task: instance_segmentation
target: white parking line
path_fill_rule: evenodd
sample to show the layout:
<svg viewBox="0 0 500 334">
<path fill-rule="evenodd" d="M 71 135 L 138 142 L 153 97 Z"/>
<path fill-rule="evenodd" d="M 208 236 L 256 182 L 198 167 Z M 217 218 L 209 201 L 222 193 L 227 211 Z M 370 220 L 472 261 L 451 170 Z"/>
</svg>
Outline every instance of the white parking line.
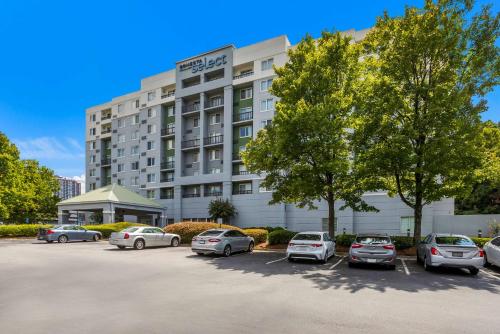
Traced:
<svg viewBox="0 0 500 334">
<path fill-rule="evenodd" d="M 270 261 L 265 263 L 266 265 L 269 264 L 285 260 L 288 258 L 286 257 L 282 258 L 281 258 L 277 260 Z"/>
<path fill-rule="evenodd" d="M 500 281 L 500 277 L 494 275 L 486 271 L 487 270 L 480 269 L 480 270 L 482 273 L 487 275 Z"/>
<path fill-rule="evenodd" d="M 406 275 L 410 275 L 409 269 L 408 268 L 406 264 L 404 259 L 400 259 L 401 261 Z"/>
<path fill-rule="evenodd" d="M 341 263 L 346 256 L 342 256 L 341 259 L 331 266 L 329 269 L 333 269 Z"/>
</svg>

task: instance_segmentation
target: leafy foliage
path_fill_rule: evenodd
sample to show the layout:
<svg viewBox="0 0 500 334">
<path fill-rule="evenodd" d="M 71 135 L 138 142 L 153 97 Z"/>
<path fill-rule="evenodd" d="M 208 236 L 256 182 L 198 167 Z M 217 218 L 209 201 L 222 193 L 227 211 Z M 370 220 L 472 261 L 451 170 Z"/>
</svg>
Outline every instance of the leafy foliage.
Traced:
<svg viewBox="0 0 500 334">
<path fill-rule="evenodd" d="M 0 237 L 33 237 L 37 236 L 38 230 L 40 228 L 49 228 L 53 225 L 30 224 L 10 224 L 8 225 L 0 225 Z"/>
<path fill-rule="evenodd" d="M 264 229 L 260 229 L 256 228 L 258 229 L 245 229 L 244 228 L 243 233 L 254 238 L 255 244 L 258 244 L 263 243 L 267 241 L 268 233 L 268 231 Z"/>
<path fill-rule="evenodd" d="M 216 223 L 192 222 L 180 222 L 173 224 L 169 225 L 164 228 L 164 232 L 177 234 L 181 236 L 181 242 L 186 243 L 190 243 L 192 238 L 197 235 L 207 230 L 212 229 L 216 229 L 221 228 L 238 230 L 245 233 L 245 231 L 237 227 L 223 224 L 224 225 L 220 226 Z"/>
<path fill-rule="evenodd" d="M 268 244 L 271 245 L 282 244 L 286 244 L 298 233 L 296 232 L 285 230 L 277 230 L 270 233 L 269 232 L 268 239 Z"/>
<path fill-rule="evenodd" d="M 220 218 L 222 218 L 223 222 L 226 223 L 228 222 L 230 218 L 234 217 L 237 213 L 237 211 L 233 204 L 227 199 L 218 198 L 213 200 L 209 203 L 208 211 L 210 218 L 215 221 Z"/>
<path fill-rule="evenodd" d="M 117 223 L 104 224 L 94 225 L 84 225 L 83 227 L 89 230 L 91 230 L 101 232 L 103 238 L 109 238 L 112 232 L 118 232 L 126 228 L 133 226 L 148 226 L 148 225 L 137 223 L 123 222 L 119 222 Z"/>
</svg>

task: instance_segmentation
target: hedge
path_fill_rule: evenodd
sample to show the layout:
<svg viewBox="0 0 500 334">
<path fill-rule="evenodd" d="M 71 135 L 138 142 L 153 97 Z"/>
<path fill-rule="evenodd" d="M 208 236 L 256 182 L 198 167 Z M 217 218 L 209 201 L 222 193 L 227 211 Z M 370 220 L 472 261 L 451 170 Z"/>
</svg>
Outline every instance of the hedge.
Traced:
<svg viewBox="0 0 500 334">
<path fill-rule="evenodd" d="M 282 244 L 286 244 L 298 233 L 286 230 L 283 230 L 279 229 L 281 230 L 276 230 L 268 234 L 268 244 L 271 245 Z"/>
<path fill-rule="evenodd" d="M 91 230 L 101 232 L 103 238 L 109 238 L 112 232 L 118 232 L 126 228 L 133 226 L 148 226 L 148 225 L 136 223 L 123 222 L 119 222 L 117 223 L 104 224 L 92 225 L 84 225 L 83 227 L 89 230 Z"/>
<path fill-rule="evenodd" d="M 254 238 L 255 242 L 255 244 L 258 244 L 266 242 L 268 237 L 268 231 L 264 229 L 244 229 L 244 233 Z"/>
<path fill-rule="evenodd" d="M 0 225 L 0 237 L 36 237 L 38 233 L 38 228 L 49 228 L 53 225 L 31 224 L 10 224 L 8 225 Z"/>
<path fill-rule="evenodd" d="M 180 235 L 182 243 L 190 243 L 193 237 L 207 230 L 212 229 L 216 229 L 221 228 L 238 230 L 245 233 L 245 231 L 235 226 L 228 225 L 222 224 L 221 227 L 218 223 L 200 222 L 181 222 L 172 224 L 165 227 L 164 231 L 168 233 L 172 233 Z"/>
<path fill-rule="evenodd" d="M 482 248 L 486 242 L 490 241 L 493 238 L 487 238 L 471 237 L 471 239 L 478 247 Z"/>
<path fill-rule="evenodd" d="M 253 229 L 263 229 L 269 232 L 270 233 L 277 230 L 286 230 L 282 227 L 275 227 L 269 226 L 265 226 L 263 227 L 248 227 L 244 228 L 244 230 Z"/>
</svg>

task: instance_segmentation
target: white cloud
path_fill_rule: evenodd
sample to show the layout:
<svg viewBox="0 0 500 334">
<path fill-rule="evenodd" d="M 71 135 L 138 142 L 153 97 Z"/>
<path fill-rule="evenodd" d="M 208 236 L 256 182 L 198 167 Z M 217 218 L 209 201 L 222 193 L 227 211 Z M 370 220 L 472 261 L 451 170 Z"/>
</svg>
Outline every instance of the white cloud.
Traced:
<svg viewBox="0 0 500 334">
<path fill-rule="evenodd" d="M 72 138 L 67 138 L 64 140 L 60 140 L 53 137 L 38 137 L 40 138 L 26 139 L 14 139 L 13 141 L 20 150 L 22 158 L 27 159 L 32 159 L 43 160 L 47 159 L 62 160 L 82 160 L 85 156 L 84 148 L 78 142 L 78 141 Z"/>
</svg>

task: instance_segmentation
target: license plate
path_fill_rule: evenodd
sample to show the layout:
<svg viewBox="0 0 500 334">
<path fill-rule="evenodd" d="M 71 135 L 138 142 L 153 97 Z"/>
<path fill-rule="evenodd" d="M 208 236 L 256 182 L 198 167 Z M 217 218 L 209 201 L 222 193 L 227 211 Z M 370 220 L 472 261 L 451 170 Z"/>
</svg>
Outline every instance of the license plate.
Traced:
<svg viewBox="0 0 500 334">
<path fill-rule="evenodd" d="M 201 244 L 205 244 L 205 242 L 206 241 L 202 240 L 198 242 Z"/>
<path fill-rule="evenodd" d="M 455 257 L 463 257 L 463 252 L 452 252 L 452 256 Z"/>
<path fill-rule="evenodd" d="M 367 262 L 370 263 L 375 263 L 378 261 L 375 259 L 367 259 Z"/>
</svg>

